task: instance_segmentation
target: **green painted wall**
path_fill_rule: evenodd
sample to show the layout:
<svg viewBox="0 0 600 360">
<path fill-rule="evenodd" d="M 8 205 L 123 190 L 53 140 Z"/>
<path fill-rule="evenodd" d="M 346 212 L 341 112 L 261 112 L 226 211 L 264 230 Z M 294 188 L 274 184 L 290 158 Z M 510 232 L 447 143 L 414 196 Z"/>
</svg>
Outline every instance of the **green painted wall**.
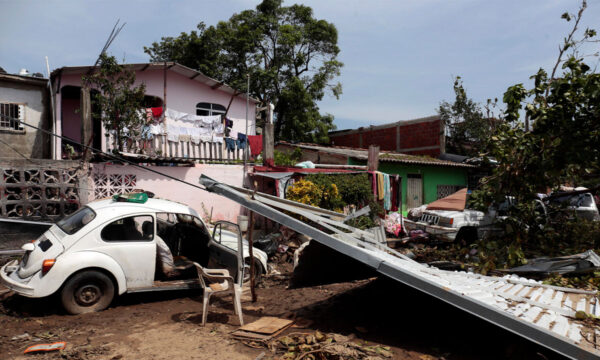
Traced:
<svg viewBox="0 0 600 360">
<path fill-rule="evenodd" d="M 405 215 L 407 211 L 406 204 L 407 180 L 407 174 L 421 174 L 423 183 L 424 203 L 426 204 L 437 200 L 437 185 L 461 185 L 466 187 L 468 183 L 468 177 L 467 170 L 462 168 L 437 166 L 415 165 L 408 165 L 391 162 L 379 162 L 379 171 L 390 174 L 400 175 L 402 178 L 402 211 Z M 367 161 L 361 161 L 349 158 L 348 165 L 365 165 Z"/>
</svg>

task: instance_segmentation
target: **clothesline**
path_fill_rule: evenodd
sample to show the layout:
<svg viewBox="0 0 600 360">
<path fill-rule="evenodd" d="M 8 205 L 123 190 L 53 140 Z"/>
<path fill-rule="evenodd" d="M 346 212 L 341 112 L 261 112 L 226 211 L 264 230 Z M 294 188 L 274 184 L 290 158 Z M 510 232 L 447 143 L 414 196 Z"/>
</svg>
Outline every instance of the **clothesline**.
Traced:
<svg viewBox="0 0 600 360">
<path fill-rule="evenodd" d="M 372 188 L 375 199 L 383 202 L 383 206 L 386 211 L 397 211 L 401 203 L 400 177 L 397 175 L 392 175 L 378 171 L 369 171 L 369 174 L 371 174 Z"/>
</svg>

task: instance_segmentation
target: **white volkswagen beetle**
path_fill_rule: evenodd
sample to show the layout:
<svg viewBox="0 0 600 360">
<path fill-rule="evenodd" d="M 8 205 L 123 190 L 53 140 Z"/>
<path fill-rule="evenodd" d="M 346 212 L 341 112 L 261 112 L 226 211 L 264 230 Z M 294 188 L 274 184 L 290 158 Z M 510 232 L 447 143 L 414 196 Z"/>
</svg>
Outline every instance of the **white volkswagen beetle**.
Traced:
<svg viewBox="0 0 600 360">
<path fill-rule="evenodd" d="M 211 237 L 208 229 L 195 210 L 185 205 L 161 199 L 148 199 L 142 203 L 110 199 L 92 202 L 53 226 L 35 241 L 24 245 L 25 254 L 21 260 L 14 260 L 0 269 L 0 278 L 5 286 L 23 296 L 38 298 L 58 293 L 62 303 L 67 312 L 74 314 L 101 310 L 108 307 L 117 293 L 181 289 L 199 287 L 196 271 L 190 262 L 197 262 L 209 268 L 227 268 L 233 276 L 243 273 L 237 250 L 242 242 L 237 225 L 226 222 L 217 222 Z M 162 266 L 164 251 L 158 257 L 157 244 L 167 244 L 177 271 L 165 273 Z M 253 247 L 254 262 L 257 276 L 267 270 L 267 254 Z M 248 255 L 248 245 L 244 244 L 242 254 Z M 244 262 L 249 263 L 247 255 Z"/>
</svg>

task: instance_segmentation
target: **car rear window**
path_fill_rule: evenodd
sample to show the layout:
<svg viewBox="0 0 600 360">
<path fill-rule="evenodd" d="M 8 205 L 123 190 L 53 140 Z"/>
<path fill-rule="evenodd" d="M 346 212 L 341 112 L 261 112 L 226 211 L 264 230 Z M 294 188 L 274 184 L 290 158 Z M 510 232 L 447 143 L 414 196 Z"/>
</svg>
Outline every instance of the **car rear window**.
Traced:
<svg viewBox="0 0 600 360">
<path fill-rule="evenodd" d="M 63 219 L 57 222 L 57 226 L 64 232 L 70 235 L 74 234 L 90 222 L 96 217 L 96 213 L 92 209 L 88 207 L 82 207 L 74 213 Z"/>
</svg>

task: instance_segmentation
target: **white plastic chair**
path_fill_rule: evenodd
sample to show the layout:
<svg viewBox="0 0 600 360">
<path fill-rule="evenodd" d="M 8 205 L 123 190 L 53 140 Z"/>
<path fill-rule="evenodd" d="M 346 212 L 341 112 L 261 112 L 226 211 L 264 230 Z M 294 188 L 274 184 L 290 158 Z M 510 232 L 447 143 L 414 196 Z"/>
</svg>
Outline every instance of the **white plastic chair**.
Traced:
<svg viewBox="0 0 600 360">
<path fill-rule="evenodd" d="M 241 303 L 241 296 L 242 290 L 240 286 L 234 282 L 234 280 L 227 269 L 209 269 L 203 268 L 199 263 L 193 262 L 197 270 L 200 284 L 203 289 L 203 302 L 202 325 L 205 325 L 207 318 L 209 301 L 212 294 L 226 292 L 231 292 L 233 298 L 234 308 L 234 312 L 238 315 L 241 327 L 244 325 Z M 212 283 L 207 284 L 205 279 Z"/>
</svg>

